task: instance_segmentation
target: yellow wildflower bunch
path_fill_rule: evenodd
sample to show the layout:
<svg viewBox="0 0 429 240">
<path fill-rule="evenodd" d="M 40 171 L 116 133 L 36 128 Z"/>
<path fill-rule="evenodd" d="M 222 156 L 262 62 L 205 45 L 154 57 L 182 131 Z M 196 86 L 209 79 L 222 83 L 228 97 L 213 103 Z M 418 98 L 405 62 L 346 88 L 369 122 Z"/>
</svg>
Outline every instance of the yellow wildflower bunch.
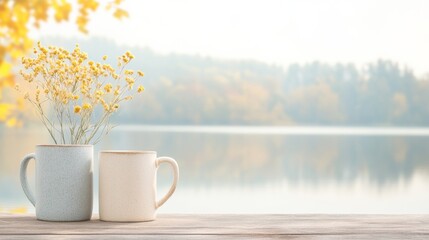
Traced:
<svg viewBox="0 0 429 240">
<path fill-rule="evenodd" d="M 81 51 L 78 45 L 70 52 L 65 49 L 54 46 L 43 47 L 39 42 L 33 51 L 34 57 L 22 57 L 23 70 L 19 72 L 34 91 L 24 93 L 24 98 L 34 105 L 42 121 L 56 144 L 85 144 L 96 143 L 110 130 L 109 123 L 111 115 L 119 109 L 121 102 L 131 100 L 133 92 L 140 93 L 144 90 L 143 86 L 138 86 L 134 92 L 133 87 L 144 74 L 140 71 L 125 69 L 128 63 L 134 59 L 134 55 L 127 52 L 118 58 L 117 69 L 104 62 L 97 62 L 88 59 L 87 53 Z M 108 56 L 103 56 L 101 60 L 106 61 Z M 48 116 L 49 112 L 53 112 L 52 116 Z"/>
</svg>

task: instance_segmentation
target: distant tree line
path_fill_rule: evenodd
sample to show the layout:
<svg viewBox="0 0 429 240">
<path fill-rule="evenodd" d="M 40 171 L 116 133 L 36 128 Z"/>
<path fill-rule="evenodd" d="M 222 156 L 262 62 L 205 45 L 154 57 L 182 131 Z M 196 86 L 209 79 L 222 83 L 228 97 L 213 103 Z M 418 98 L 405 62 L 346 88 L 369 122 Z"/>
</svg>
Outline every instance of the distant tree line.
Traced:
<svg viewBox="0 0 429 240">
<path fill-rule="evenodd" d="M 144 83 L 146 90 L 142 97 L 128 105 L 113 120 L 120 123 L 141 124 L 187 124 L 270 125 L 361 125 L 382 126 L 397 125 L 422 126 L 429 125 L 429 79 L 418 79 L 411 70 L 401 67 L 397 63 L 387 60 L 380 60 L 358 69 L 354 64 L 340 64 L 332 65 L 316 62 L 305 64 L 293 64 L 286 68 L 255 61 L 240 61 L 218 60 L 206 57 L 177 54 L 161 55 L 147 49 L 125 47 L 104 39 L 94 38 L 82 41 L 50 38 L 42 41 L 52 44 L 72 48 L 76 42 L 92 56 L 100 57 L 105 54 L 114 57 L 129 49 L 136 57 L 130 68 L 142 68 L 145 72 Z"/>
</svg>

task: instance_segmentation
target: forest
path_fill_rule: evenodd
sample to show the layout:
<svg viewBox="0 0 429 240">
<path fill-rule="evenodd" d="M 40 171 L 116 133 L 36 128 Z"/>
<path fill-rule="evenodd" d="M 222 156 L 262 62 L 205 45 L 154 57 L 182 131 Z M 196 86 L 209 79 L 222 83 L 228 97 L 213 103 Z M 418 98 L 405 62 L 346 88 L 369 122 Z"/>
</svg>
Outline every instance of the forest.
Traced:
<svg viewBox="0 0 429 240">
<path fill-rule="evenodd" d="M 112 121 L 123 124 L 227 125 L 333 125 L 356 126 L 429 126 L 429 108 L 427 101 L 429 94 L 429 79 L 416 77 L 410 69 L 402 66 L 391 60 L 377 60 L 362 67 L 358 67 L 352 63 L 327 64 L 317 61 L 304 64 L 292 64 L 287 67 L 272 65 L 252 60 L 225 60 L 195 55 L 175 54 L 159 54 L 146 48 L 122 46 L 112 41 L 100 38 L 76 39 L 48 38 L 41 41 L 45 44 L 53 44 L 71 49 L 78 42 L 83 50 L 88 52 L 90 58 L 99 59 L 106 54 L 112 57 L 112 65 L 116 56 L 122 55 L 124 49 L 129 49 L 136 57 L 130 68 L 141 69 L 146 73 L 142 83 L 146 90 L 142 96 L 126 105 Z"/>
</svg>

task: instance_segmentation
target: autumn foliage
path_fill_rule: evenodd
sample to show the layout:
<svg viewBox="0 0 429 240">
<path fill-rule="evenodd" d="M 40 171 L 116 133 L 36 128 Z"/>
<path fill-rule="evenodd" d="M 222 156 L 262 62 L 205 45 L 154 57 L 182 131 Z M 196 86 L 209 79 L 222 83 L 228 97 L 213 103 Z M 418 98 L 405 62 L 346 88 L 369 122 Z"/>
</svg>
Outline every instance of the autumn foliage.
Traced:
<svg viewBox="0 0 429 240">
<path fill-rule="evenodd" d="M 11 95 L 7 89 L 11 89 L 15 84 L 15 80 L 16 76 L 12 70 L 15 63 L 19 62 L 20 58 L 26 55 L 33 47 L 33 42 L 29 35 L 30 29 L 38 29 L 45 22 L 52 20 L 56 22 L 70 21 L 74 21 L 79 31 L 86 34 L 90 15 L 100 9 L 111 12 L 114 17 L 118 19 L 128 16 L 128 12 L 120 8 L 121 0 L 108 1 L 104 6 L 100 5 L 102 1 L 92 0 L 78 0 L 74 3 L 69 0 L 0 0 L 0 122 L 5 122 L 9 127 L 17 124 L 16 117 L 16 113 L 22 106 L 22 100 Z M 75 19 L 71 19 L 71 13 L 75 11 L 77 12 Z"/>
</svg>

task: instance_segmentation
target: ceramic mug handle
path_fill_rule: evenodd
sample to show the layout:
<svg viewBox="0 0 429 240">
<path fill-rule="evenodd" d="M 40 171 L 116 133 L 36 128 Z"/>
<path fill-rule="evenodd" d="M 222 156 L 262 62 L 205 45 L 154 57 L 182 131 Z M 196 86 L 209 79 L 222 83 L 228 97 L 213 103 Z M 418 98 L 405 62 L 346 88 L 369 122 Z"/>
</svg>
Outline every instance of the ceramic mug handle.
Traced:
<svg viewBox="0 0 429 240">
<path fill-rule="evenodd" d="M 34 197 L 28 186 L 27 177 L 26 172 L 28 164 L 31 159 L 35 159 L 35 154 L 33 153 L 26 155 L 22 161 L 21 160 L 20 174 L 20 178 L 21 184 L 25 194 L 32 204 L 33 204 L 34 207 L 36 203 Z"/>
<path fill-rule="evenodd" d="M 179 178 L 179 170 L 177 162 L 173 159 L 168 157 L 160 157 L 156 159 L 156 167 L 158 168 L 161 163 L 168 163 L 173 169 L 174 176 L 173 183 L 166 195 L 158 201 L 156 203 L 156 208 L 158 208 L 164 204 L 171 196 L 174 192 L 176 188 L 177 183 Z"/>
</svg>

